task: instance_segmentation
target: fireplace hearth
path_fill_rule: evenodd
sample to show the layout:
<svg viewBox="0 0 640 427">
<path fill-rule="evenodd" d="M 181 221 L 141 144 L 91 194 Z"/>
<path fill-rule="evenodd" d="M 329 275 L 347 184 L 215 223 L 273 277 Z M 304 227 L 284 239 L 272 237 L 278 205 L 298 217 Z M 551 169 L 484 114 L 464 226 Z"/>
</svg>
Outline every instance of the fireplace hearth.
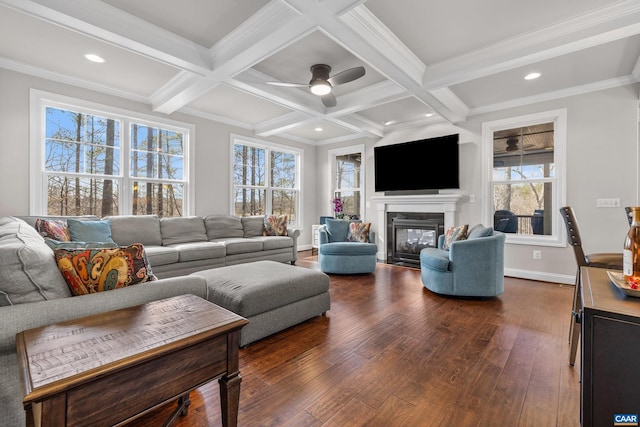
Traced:
<svg viewBox="0 0 640 427">
<path fill-rule="evenodd" d="M 387 235 L 391 237 L 388 241 L 387 255 L 387 263 L 391 264 L 415 267 L 419 268 L 420 264 L 420 251 L 424 248 L 437 246 L 438 237 L 444 232 L 444 215 L 439 213 L 421 213 L 399 212 L 389 212 L 387 223 L 388 226 Z"/>
</svg>

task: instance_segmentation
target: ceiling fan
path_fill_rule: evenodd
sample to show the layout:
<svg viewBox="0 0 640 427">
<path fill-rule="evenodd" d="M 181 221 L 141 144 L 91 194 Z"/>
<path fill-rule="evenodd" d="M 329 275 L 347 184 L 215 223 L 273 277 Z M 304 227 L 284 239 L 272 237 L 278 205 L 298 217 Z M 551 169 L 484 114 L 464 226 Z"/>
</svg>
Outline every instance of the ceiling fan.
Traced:
<svg viewBox="0 0 640 427">
<path fill-rule="evenodd" d="M 331 67 L 325 64 L 316 64 L 311 66 L 310 70 L 312 74 L 311 80 L 307 83 L 295 83 L 271 81 L 266 83 L 271 85 L 287 87 L 308 87 L 313 94 L 320 96 L 325 107 L 333 107 L 337 105 L 336 99 L 332 91 L 332 87 L 353 81 L 365 75 L 365 69 L 361 66 L 348 69 L 334 75 L 330 77 Z"/>
</svg>

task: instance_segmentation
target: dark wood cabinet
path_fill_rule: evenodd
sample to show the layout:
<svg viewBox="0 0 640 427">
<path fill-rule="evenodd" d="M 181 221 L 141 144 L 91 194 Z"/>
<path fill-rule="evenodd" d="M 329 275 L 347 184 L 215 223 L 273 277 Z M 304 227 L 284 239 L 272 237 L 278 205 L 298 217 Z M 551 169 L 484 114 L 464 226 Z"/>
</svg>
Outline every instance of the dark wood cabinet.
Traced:
<svg viewBox="0 0 640 427">
<path fill-rule="evenodd" d="M 640 299 L 627 295 L 611 283 L 605 269 L 583 267 L 581 271 L 582 277 L 582 315 L 581 396 L 581 421 L 583 426 L 601 426 L 614 425 L 616 415 L 640 415 Z"/>
</svg>

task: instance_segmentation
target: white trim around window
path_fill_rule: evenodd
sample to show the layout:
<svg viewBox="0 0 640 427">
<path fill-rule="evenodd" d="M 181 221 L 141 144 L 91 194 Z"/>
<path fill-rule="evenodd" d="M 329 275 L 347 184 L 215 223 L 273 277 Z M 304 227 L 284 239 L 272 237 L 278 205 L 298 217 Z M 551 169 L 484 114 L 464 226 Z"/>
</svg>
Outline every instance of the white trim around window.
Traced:
<svg viewBox="0 0 640 427">
<path fill-rule="evenodd" d="M 567 109 L 554 110 L 482 123 L 482 192 L 485 196 L 482 208 L 482 219 L 484 224 L 493 224 L 492 213 L 493 196 L 492 191 L 493 153 L 493 134 L 497 131 L 538 124 L 554 122 L 554 145 L 555 183 L 552 201 L 552 235 L 518 235 L 507 233 L 506 243 L 516 244 L 565 247 L 566 243 L 566 235 L 563 231 L 564 223 L 558 209 L 566 204 L 566 163 L 567 129 Z"/>
</svg>

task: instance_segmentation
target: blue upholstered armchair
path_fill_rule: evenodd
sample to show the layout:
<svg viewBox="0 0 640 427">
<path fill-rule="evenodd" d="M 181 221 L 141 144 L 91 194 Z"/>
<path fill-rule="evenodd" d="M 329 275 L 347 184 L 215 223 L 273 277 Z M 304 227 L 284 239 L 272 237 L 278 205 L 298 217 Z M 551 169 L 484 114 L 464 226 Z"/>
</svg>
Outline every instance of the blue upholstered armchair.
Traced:
<svg viewBox="0 0 640 427">
<path fill-rule="evenodd" d="M 326 219 L 326 224 L 319 227 L 319 238 L 318 259 L 321 271 L 326 273 L 347 274 L 370 273 L 375 271 L 377 259 L 377 247 L 375 243 L 375 235 L 363 221 Z"/>
<path fill-rule="evenodd" d="M 461 296 L 486 297 L 501 295 L 504 290 L 504 254 L 505 234 L 481 225 L 477 225 L 468 231 L 467 240 L 459 240 L 451 243 L 449 250 L 441 249 L 444 241 L 444 235 L 439 236 L 438 248 L 423 248 L 420 254 L 421 274 L 423 285 L 431 291 L 441 294 Z"/>
</svg>

